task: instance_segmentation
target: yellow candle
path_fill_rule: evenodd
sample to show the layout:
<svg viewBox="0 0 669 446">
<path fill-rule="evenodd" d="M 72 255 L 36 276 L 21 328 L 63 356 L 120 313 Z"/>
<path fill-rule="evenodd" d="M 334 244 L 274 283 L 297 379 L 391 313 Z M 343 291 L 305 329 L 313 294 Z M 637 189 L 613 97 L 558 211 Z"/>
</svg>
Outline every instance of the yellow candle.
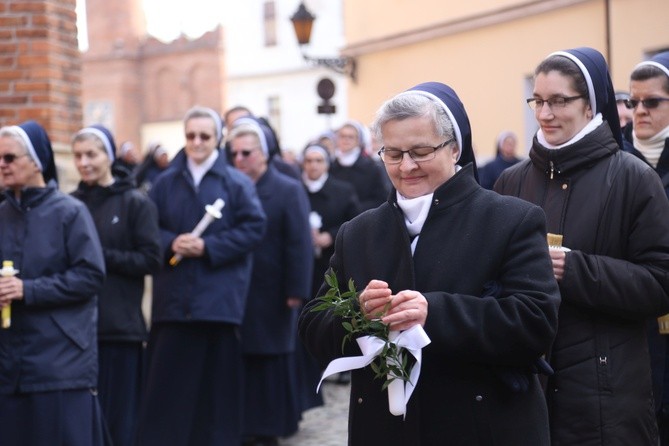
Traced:
<svg viewBox="0 0 669 446">
<path fill-rule="evenodd" d="M 8 329 L 11 325 L 11 304 L 3 307 L 0 313 L 1 327 L 4 329 Z M 5 260 L 2 264 L 2 268 L 0 270 L 0 276 L 6 277 L 10 277 L 15 275 L 19 272 L 13 268 L 13 261 L 9 260 Z"/>
</svg>

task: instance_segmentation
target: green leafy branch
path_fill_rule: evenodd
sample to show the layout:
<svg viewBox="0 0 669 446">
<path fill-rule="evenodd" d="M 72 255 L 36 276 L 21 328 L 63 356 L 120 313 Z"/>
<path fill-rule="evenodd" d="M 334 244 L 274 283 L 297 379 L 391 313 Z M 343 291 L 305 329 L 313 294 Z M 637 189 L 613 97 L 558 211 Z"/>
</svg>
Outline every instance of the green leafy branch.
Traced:
<svg viewBox="0 0 669 446">
<path fill-rule="evenodd" d="M 368 335 L 376 337 L 385 342 L 383 349 L 370 365 L 375 375 L 375 379 L 385 379 L 382 389 L 386 389 L 390 383 L 396 379 L 400 379 L 409 382 L 408 363 L 409 354 L 404 349 L 389 341 L 389 327 L 380 320 L 390 307 L 390 302 L 379 312 L 374 314 L 372 318 L 367 317 L 361 310 L 358 301 L 359 294 L 352 279 L 348 281 L 348 289 L 342 292 L 339 286 L 338 280 L 334 271 L 330 269 L 325 275 L 325 280 L 329 288 L 325 294 L 319 297 L 320 303 L 310 311 L 332 311 L 334 315 L 342 319 L 342 325 L 347 332 L 342 341 L 342 353 L 344 350 L 346 343 L 358 337 Z"/>
</svg>

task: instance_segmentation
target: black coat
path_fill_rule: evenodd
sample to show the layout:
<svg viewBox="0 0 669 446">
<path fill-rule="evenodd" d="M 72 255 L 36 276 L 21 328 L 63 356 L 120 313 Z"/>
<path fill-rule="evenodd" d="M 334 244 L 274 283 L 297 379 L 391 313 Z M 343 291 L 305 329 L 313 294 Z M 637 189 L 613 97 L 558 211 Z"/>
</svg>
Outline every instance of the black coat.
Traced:
<svg viewBox="0 0 669 446">
<path fill-rule="evenodd" d="M 648 330 L 649 352 L 651 359 L 651 365 L 653 380 L 653 388 L 656 412 L 662 412 L 665 419 L 669 414 L 669 407 L 665 407 L 669 401 L 669 396 L 665 390 L 667 351 L 669 347 L 666 334 L 660 334 L 660 330 L 657 318 L 653 317 L 648 321 Z M 655 168 L 656 173 L 659 175 L 667 197 L 669 198 L 669 138 L 665 142 L 663 151 Z M 646 158 L 633 146 L 632 125 L 630 122 L 625 128 L 624 150 L 633 154 L 645 162 L 647 162 Z"/>
<path fill-rule="evenodd" d="M 387 280 L 394 293 L 409 288 L 421 292 L 429 302 L 425 331 L 432 341 L 424 350 L 420 379 L 408 404 L 406 419 L 392 416 L 388 410 L 387 395 L 369 368 L 353 371 L 349 417 L 349 444 L 356 445 L 548 445 L 548 423 L 546 405 L 537 377 L 530 373 L 531 366 L 549 347 L 555 333 L 559 295 L 548 255 L 543 214 L 538 207 L 484 190 L 475 181 L 472 166 L 468 165 L 435 191 L 431 208 L 412 257 L 409 235 L 393 194 L 389 201 L 341 226 L 331 264 L 342 284 L 352 278 L 360 291 L 373 279 Z M 311 353 L 325 365 L 331 360 L 342 355 L 341 344 L 345 331 L 331 312 L 312 312 L 311 308 L 320 302 L 315 298 L 302 312 L 299 326 L 301 338 Z M 527 390 L 515 392 L 504 382 L 508 372 L 516 372 L 527 380 Z M 344 356 L 360 355 L 357 344 L 349 343 Z"/>
<path fill-rule="evenodd" d="M 541 206 L 546 214 L 548 231 L 564 235 L 563 246 L 572 249 L 566 255 L 564 276 L 560 283 L 561 303 L 558 332 L 549 361 L 556 372 L 547 383 L 553 445 L 651 445 L 657 443 L 645 325 L 647 318 L 658 316 L 669 311 L 669 205 L 659 180 L 652 168 L 619 148 L 606 122 L 578 142 L 558 150 L 550 150 L 541 146 L 535 138 L 529 159 L 503 172 L 495 187 L 498 192 L 519 197 Z"/>
<path fill-rule="evenodd" d="M 321 250 L 320 255 L 314 257 L 314 265 L 311 298 L 315 297 L 324 279 L 324 274 L 329 266 L 329 260 L 334 251 L 334 241 L 342 223 L 354 218 L 360 211 L 358 198 L 352 186 L 345 182 L 329 177 L 325 182 L 320 190 L 316 192 L 307 192 L 312 212 L 316 212 L 322 219 L 321 233 L 326 231 L 331 235 L 333 242 L 331 246 Z"/>
<path fill-rule="evenodd" d="M 160 243 L 157 212 L 155 205 L 147 196 L 136 189 L 130 179 L 117 178 L 110 187 L 91 187 L 81 183 L 72 195 L 85 203 L 93 218 L 103 249 L 107 274 L 104 286 L 98 300 L 99 309 L 98 318 L 98 339 L 102 341 L 146 341 L 147 331 L 141 307 L 144 290 L 144 276 L 156 272 L 160 267 Z"/>
<path fill-rule="evenodd" d="M 370 158 L 361 154 L 352 166 L 343 166 L 336 160 L 332 163 L 329 173 L 331 177 L 349 183 L 354 187 L 360 203 L 361 211 L 371 209 L 376 207 L 385 201 L 388 192 L 387 183 L 384 179 L 385 171 Z"/>
</svg>

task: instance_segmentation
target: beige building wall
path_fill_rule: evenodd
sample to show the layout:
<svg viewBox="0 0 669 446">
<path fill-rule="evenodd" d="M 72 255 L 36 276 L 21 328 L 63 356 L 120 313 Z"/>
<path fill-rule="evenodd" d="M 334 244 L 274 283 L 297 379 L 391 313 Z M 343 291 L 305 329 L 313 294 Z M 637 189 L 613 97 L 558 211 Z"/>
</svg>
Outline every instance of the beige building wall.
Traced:
<svg viewBox="0 0 669 446">
<path fill-rule="evenodd" d="M 420 82 L 441 81 L 454 88 L 464 103 L 472 124 L 474 146 L 481 161 L 493 155 L 496 135 L 506 129 L 516 132 L 520 138 L 519 154 L 523 156 L 536 127 L 533 115 L 523 99 L 531 96 L 531 75 L 536 65 L 551 52 L 581 46 L 592 46 L 610 57 L 614 84 L 617 89 L 626 89 L 629 73 L 647 52 L 669 47 L 669 27 L 665 24 L 669 13 L 669 0 L 612 0 L 608 2 L 610 33 L 607 40 L 606 0 L 487 1 L 475 0 L 464 2 L 429 0 L 366 0 L 362 2 L 351 0 L 345 2 L 345 19 L 348 45 L 342 53 L 358 58 L 358 82 L 349 86 L 349 109 L 351 117 L 368 123 L 372 121 L 376 109 L 389 97 Z"/>
</svg>

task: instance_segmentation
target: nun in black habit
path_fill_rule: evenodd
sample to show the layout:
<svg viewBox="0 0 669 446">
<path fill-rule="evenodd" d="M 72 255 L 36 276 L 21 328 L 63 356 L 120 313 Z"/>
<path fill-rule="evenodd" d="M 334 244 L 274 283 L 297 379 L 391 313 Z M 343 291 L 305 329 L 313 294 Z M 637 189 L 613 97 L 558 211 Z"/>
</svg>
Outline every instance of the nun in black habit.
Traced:
<svg viewBox="0 0 669 446">
<path fill-rule="evenodd" d="M 349 444 L 354 445 L 549 445 L 547 407 L 534 365 L 548 349 L 555 334 L 559 296 L 548 254 L 543 213 L 536 206 L 483 189 L 477 182 L 470 127 L 465 109 L 454 91 L 444 84 L 433 82 L 417 85 L 387 101 L 379 110 L 373 127 L 383 144 L 380 153 L 394 188 L 386 202 L 340 226 L 330 264 L 341 284 L 352 278 L 359 292 L 359 309 L 369 318 L 379 317 L 392 331 L 423 330 L 431 342 L 422 348 L 421 375 L 412 382 L 415 387 L 401 416 L 391 415 L 387 393 L 369 366 L 353 370 L 349 411 Z M 362 354 L 356 342 L 348 342 L 342 354 L 342 340 L 346 333 L 341 320 L 330 310 L 311 312 L 322 300 L 314 299 L 300 314 L 299 333 L 308 350 L 325 365 L 334 359 Z M 324 283 L 319 296 L 328 288 Z"/>
<path fill-rule="evenodd" d="M 495 185 L 496 192 L 518 197 L 541 206 L 545 213 L 548 231 L 562 239 L 561 246 L 553 246 L 550 251 L 554 272 L 562 297 L 557 335 L 547 358 L 555 372 L 546 382 L 552 445 L 656 445 L 657 438 L 646 331 L 646 322 L 669 311 L 669 204 L 658 176 L 649 165 L 622 150 L 622 137 L 613 86 L 604 56 L 593 48 L 583 47 L 550 53 L 535 69 L 533 96 L 528 99 L 540 128 L 534 138 L 528 159 L 504 171 Z"/>
</svg>

